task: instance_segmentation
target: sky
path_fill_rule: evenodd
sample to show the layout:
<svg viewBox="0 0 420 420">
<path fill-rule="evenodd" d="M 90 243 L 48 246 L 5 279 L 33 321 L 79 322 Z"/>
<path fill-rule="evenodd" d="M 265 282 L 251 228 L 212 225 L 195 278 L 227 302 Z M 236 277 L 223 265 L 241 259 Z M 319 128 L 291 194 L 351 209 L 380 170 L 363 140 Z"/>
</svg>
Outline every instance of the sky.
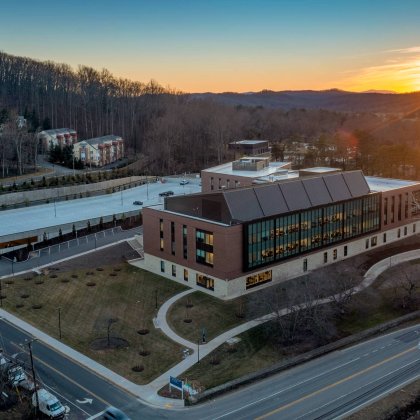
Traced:
<svg viewBox="0 0 420 420">
<path fill-rule="evenodd" d="M 263 90 L 340 89 L 353 91 L 382 90 L 405 92 L 420 90 L 420 0 L 144 0 L 20 0 L 16 2 L 0 0 L 0 50 L 10 54 L 70 64 L 75 70 L 79 64 L 99 69 L 108 68 L 115 76 L 145 82 L 154 79 L 162 85 L 186 92 L 246 92 Z"/>
</svg>

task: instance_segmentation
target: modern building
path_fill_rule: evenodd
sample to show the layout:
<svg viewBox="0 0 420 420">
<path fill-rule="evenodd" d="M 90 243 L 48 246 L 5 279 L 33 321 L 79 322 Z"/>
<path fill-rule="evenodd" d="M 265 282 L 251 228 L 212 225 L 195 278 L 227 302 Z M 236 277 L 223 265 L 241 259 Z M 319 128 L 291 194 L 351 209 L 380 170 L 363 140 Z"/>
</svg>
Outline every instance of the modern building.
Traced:
<svg viewBox="0 0 420 420">
<path fill-rule="evenodd" d="M 83 162 L 87 166 L 93 166 L 98 167 L 106 165 L 116 161 L 124 157 L 124 141 L 120 136 L 112 135 L 105 136 L 84 140 L 74 144 L 74 156 Z"/>
<path fill-rule="evenodd" d="M 256 183 L 264 183 L 268 181 L 273 181 L 298 176 L 298 172 L 290 172 L 291 162 L 270 162 L 270 157 L 249 156 L 251 157 L 244 157 L 238 160 L 207 169 L 201 171 L 202 185 L 203 192 L 207 192 L 250 186 Z"/>
<path fill-rule="evenodd" d="M 77 142 L 77 133 L 75 130 L 68 128 L 60 128 L 58 129 L 53 129 L 41 131 L 38 135 L 38 140 L 39 138 L 42 153 L 46 153 L 52 146 L 58 146 L 62 147 L 66 145 L 71 145 Z"/>
<path fill-rule="evenodd" d="M 264 155 L 269 157 L 270 155 L 269 143 L 268 140 L 240 140 L 229 143 L 228 150 L 233 151 L 235 158 L 239 158 L 245 156 L 253 156 Z"/>
<path fill-rule="evenodd" d="M 334 263 L 383 245 L 417 234 L 419 228 L 420 202 L 420 182 L 367 177 L 360 171 L 340 172 L 326 168 L 313 168 L 306 171 L 307 176 L 298 176 L 280 181 L 234 189 L 225 189 L 183 196 L 166 198 L 163 209 L 145 208 L 143 213 L 144 233 L 144 266 L 148 270 L 223 299 L 228 299 L 299 276 L 328 264 Z"/>
</svg>

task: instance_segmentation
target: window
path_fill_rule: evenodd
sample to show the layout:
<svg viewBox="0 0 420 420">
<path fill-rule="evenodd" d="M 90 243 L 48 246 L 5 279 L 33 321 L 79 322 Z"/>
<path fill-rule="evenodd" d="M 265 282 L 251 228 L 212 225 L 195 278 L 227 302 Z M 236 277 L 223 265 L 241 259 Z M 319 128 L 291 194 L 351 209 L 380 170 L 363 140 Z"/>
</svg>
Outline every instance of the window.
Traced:
<svg viewBox="0 0 420 420">
<path fill-rule="evenodd" d="M 391 223 L 394 223 L 395 221 L 395 196 L 392 196 L 391 199 Z"/>
<path fill-rule="evenodd" d="M 336 260 L 338 256 L 338 254 L 337 249 L 334 249 L 333 252 L 333 259 Z"/>
<path fill-rule="evenodd" d="M 172 255 L 175 255 L 175 223 L 173 222 L 171 222 L 171 251 Z"/>
<path fill-rule="evenodd" d="M 165 271 L 165 265 L 164 261 L 161 261 L 160 264 L 160 268 L 162 273 L 166 272 Z"/>
<path fill-rule="evenodd" d="M 197 273 L 196 276 L 196 284 L 199 286 L 213 291 L 214 289 L 214 279 L 211 278 Z"/>
<path fill-rule="evenodd" d="M 398 221 L 401 221 L 402 211 L 402 196 L 403 195 L 399 194 L 398 199 Z"/>
<path fill-rule="evenodd" d="M 388 198 L 384 198 L 384 225 L 387 225 L 388 223 Z"/>
<path fill-rule="evenodd" d="M 304 260 L 303 258 L 303 271 L 306 272 L 308 268 L 308 262 L 306 257 Z"/>
<path fill-rule="evenodd" d="M 188 255 L 188 251 L 187 234 L 187 226 L 185 225 L 183 225 L 183 232 L 182 230 L 183 236 L 183 258 L 186 259 L 187 259 Z"/>
<path fill-rule="evenodd" d="M 273 271 L 270 270 L 257 274 L 249 276 L 246 279 L 246 289 L 249 289 L 257 286 L 271 281 L 272 279 L 272 272 Z"/>
<path fill-rule="evenodd" d="M 347 256 L 348 254 L 348 246 L 344 246 L 344 256 Z"/>
<path fill-rule="evenodd" d="M 371 238 L 371 246 L 376 246 L 377 244 L 377 236 L 375 236 Z"/>
<path fill-rule="evenodd" d="M 159 227 L 160 231 L 160 250 L 163 251 L 164 249 L 164 226 L 163 219 L 160 219 Z"/>
<path fill-rule="evenodd" d="M 184 281 L 188 281 L 188 275 L 189 277 L 188 270 L 186 269 L 183 270 L 183 275 Z"/>
<path fill-rule="evenodd" d="M 416 224 L 413 224 L 413 233 L 417 232 L 416 231 Z"/>
<path fill-rule="evenodd" d="M 365 242 L 365 248 L 368 249 L 369 247 L 369 238 L 367 238 Z"/>
<path fill-rule="evenodd" d="M 328 259 L 328 253 L 326 252 L 324 252 L 323 257 L 324 263 L 327 263 Z"/>
<path fill-rule="evenodd" d="M 408 232 L 407 227 L 406 225 L 404 228 L 404 236 L 406 236 Z"/>
<path fill-rule="evenodd" d="M 399 239 L 401 236 L 401 229 L 398 229 L 397 236 Z"/>
<path fill-rule="evenodd" d="M 172 276 L 175 277 L 176 277 L 176 265 L 173 264 L 172 267 Z"/>
<path fill-rule="evenodd" d="M 213 256 L 214 258 L 213 249 L 213 234 L 214 233 L 198 229 L 196 231 L 196 262 L 207 265 L 213 266 Z"/>
<path fill-rule="evenodd" d="M 385 232 L 383 235 L 383 243 L 386 243 L 387 241 L 387 237 Z"/>
</svg>

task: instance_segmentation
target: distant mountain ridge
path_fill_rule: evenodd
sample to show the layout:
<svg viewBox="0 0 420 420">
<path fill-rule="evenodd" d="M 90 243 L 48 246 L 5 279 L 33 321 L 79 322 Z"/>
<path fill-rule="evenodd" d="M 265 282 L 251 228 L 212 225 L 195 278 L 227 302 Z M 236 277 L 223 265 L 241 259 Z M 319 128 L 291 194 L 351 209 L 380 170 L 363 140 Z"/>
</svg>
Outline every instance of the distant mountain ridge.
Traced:
<svg viewBox="0 0 420 420">
<path fill-rule="evenodd" d="M 254 107 L 261 106 L 265 108 L 280 108 L 286 110 L 295 108 L 318 109 L 323 109 L 332 111 L 353 112 L 398 113 L 405 113 L 412 112 L 420 107 L 420 91 L 411 93 L 404 93 L 402 94 L 384 91 L 371 91 L 358 93 L 354 92 L 343 91 L 338 89 L 331 89 L 320 91 L 307 90 L 295 91 L 278 91 L 278 92 L 266 90 L 259 92 L 236 93 L 232 92 L 218 93 L 200 93 L 186 94 L 193 99 L 210 99 L 222 103 L 234 106 L 247 106 Z"/>
</svg>

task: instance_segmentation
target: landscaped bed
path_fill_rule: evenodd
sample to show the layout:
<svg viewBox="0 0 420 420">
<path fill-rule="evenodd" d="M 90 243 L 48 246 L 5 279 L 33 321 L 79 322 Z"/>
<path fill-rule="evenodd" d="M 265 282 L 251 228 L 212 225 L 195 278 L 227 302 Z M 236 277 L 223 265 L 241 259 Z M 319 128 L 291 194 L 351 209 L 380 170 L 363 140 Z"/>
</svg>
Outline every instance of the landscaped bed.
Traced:
<svg viewBox="0 0 420 420">
<path fill-rule="evenodd" d="M 4 281 L 2 295 L 6 296 L 3 300 L 3 308 L 13 313 L 54 337 L 59 339 L 59 313 L 61 318 L 61 333 L 63 342 L 136 383 L 145 384 L 178 362 L 182 360 L 182 347 L 173 342 L 154 327 L 152 319 L 157 315 L 156 302 L 158 306 L 175 294 L 185 289 L 183 286 L 124 263 L 108 266 L 94 266 L 99 262 L 94 253 L 90 254 L 91 268 L 83 268 L 66 271 L 51 269 L 43 275 L 29 274 Z M 76 258 L 72 265 L 77 265 Z"/>
</svg>

